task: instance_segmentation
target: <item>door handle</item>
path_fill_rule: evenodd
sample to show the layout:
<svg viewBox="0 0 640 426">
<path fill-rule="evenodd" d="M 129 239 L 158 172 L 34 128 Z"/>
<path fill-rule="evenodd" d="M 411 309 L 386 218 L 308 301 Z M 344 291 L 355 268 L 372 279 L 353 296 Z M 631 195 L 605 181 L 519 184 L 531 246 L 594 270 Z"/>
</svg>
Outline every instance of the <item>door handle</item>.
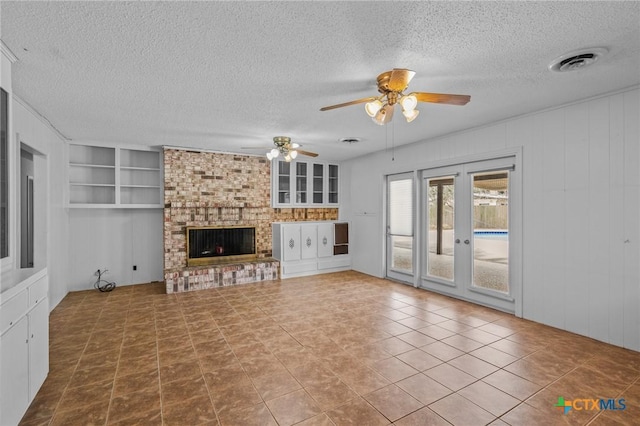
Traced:
<svg viewBox="0 0 640 426">
<path fill-rule="evenodd" d="M 470 242 L 467 238 L 465 241 L 464 239 L 464 243 L 468 245 Z"/>
<path fill-rule="evenodd" d="M 455 240 L 455 243 L 458 244 L 460 243 L 460 239 L 459 238 Z"/>
</svg>

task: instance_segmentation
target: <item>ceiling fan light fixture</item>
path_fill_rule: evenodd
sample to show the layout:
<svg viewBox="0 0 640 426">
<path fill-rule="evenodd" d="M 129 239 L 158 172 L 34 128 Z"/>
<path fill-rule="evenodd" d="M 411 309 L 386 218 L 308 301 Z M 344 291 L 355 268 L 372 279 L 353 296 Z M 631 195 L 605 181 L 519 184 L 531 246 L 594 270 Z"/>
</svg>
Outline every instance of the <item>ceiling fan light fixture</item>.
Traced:
<svg viewBox="0 0 640 426">
<path fill-rule="evenodd" d="M 419 111 L 415 109 L 411 109 L 413 110 L 403 110 L 403 115 L 405 116 L 406 120 L 408 123 L 413 121 L 419 114 Z"/>
<path fill-rule="evenodd" d="M 270 152 L 272 158 L 276 158 L 278 157 L 280 152 L 279 151 L 277 148 L 273 148 Z"/>
<path fill-rule="evenodd" d="M 289 157 L 290 155 L 291 159 L 295 159 L 297 157 L 298 153 L 296 150 L 293 150 L 289 152 Z"/>
<path fill-rule="evenodd" d="M 373 118 L 381 109 L 383 105 L 381 101 L 377 99 L 376 100 L 369 102 L 365 104 L 365 110 L 368 115 Z"/>
<path fill-rule="evenodd" d="M 415 95 L 411 94 L 409 95 L 402 96 L 399 103 L 400 103 L 403 109 L 403 111 L 407 112 L 411 112 L 412 111 L 416 108 L 417 104 L 417 99 Z"/>
</svg>

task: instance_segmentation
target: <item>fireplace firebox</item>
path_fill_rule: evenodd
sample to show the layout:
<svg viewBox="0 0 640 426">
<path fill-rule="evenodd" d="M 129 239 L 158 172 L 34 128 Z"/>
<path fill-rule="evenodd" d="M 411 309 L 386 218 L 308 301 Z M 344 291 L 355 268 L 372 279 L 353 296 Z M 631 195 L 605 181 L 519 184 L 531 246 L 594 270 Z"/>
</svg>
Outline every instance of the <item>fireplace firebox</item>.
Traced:
<svg viewBox="0 0 640 426">
<path fill-rule="evenodd" d="M 235 227 L 187 227 L 187 265 L 191 266 L 226 263 L 232 263 L 236 261 L 254 259 L 256 258 L 255 227 L 249 227 L 237 226 Z"/>
</svg>

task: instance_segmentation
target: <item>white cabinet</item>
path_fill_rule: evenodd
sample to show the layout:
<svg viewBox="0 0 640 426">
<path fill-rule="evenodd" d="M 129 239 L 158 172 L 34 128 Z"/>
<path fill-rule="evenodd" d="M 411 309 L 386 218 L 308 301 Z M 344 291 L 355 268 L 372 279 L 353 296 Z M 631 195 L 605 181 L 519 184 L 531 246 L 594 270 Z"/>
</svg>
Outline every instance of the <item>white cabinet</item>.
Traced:
<svg viewBox="0 0 640 426">
<path fill-rule="evenodd" d="M 162 155 L 160 151 L 143 147 L 138 148 L 110 147 L 93 145 L 69 144 L 69 168 L 68 207 L 96 208 L 112 207 L 127 208 L 163 208 L 162 173 Z"/>
<path fill-rule="evenodd" d="M 28 333 L 29 359 L 29 401 L 33 400 L 45 380 L 48 373 L 49 363 L 49 352 L 48 325 L 49 313 L 48 298 L 45 297 L 29 312 L 28 317 L 29 329 Z"/>
<path fill-rule="evenodd" d="M 49 362 L 48 353 L 49 337 L 48 318 L 49 320 L 48 291 L 48 279 L 45 268 L 23 282 L 1 294 L 0 314 L 1 320 L 0 327 L 0 425 L 17 425 L 48 375 Z"/>
<path fill-rule="evenodd" d="M 272 207 L 313 206 L 337 206 L 339 202 L 339 165 L 320 162 L 300 160 L 290 162 L 275 160 L 272 163 Z"/>
<path fill-rule="evenodd" d="M 334 223 L 319 223 L 317 227 L 318 235 L 318 258 L 324 258 L 333 256 L 334 234 Z"/>
<path fill-rule="evenodd" d="M 313 224 L 300 224 L 301 240 L 301 259 L 316 259 L 318 251 L 317 244 L 317 225 Z"/>
<path fill-rule="evenodd" d="M 285 278 L 348 270 L 351 266 L 351 260 L 348 250 L 348 241 L 336 246 L 336 232 L 348 232 L 348 224 L 343 222 L 279 222 L 272 224 L 273 238 L 273 257 L 280 261 L 281 271 L 281 278 Z"/>
<path fill-rule="evenodd" d="M 29 406 L 29 385 L 28 366 L 29 362 L 28 329 L 28 318 L 24 316 L 0 338 L 0 393 L 1 397 L 0 416 L 0 425 L 17 425 Z"/>
<path fill-rule="evenodd" d="M 281 258 L 278 260 L 289 261 L 293 261 L 300 260 L 301 256 L 300 241 L 300 225 L 296 226 L 291 226 L 282 228 L 282 247 Z"/>
</svg>

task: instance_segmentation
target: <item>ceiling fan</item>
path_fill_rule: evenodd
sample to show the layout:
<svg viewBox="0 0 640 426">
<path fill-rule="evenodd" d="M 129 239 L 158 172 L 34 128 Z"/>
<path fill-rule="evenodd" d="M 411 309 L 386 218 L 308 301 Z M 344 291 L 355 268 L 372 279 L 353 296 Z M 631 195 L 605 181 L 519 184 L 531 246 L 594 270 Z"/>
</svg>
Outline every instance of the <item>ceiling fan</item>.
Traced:
<svg viewBox="0 0 640 426">
<path fill-rule="evenodd" d="M 413 121 L 418 116 L 419 111 L 415 109 L 418 102 L 425 102 L 455 105 L 466 105 L 470 100 L 470 95 L 447 94 L 420 92 L 412 92 L 406 95 L 402 93 L 407 89 L 409 83 L 416 73 L 407 69 L 394 68 L 393 70 L 384 72 L 377 77 L 377 86 L 381 95 L 364 98 L 344 103 L 323 107 L 320 112 L 362 103 L 366 103 L 365 110 L 376 124 L 383 125 L 391 121 L 395 104 L 400 104 L 407 122 Z"/>
<path fill-rule="evenodd" d="M 299 154 L 311 157 L 318 157 L 317 153 L 299 149 L 301 145 L 296 143 L 292 143 L 290 137 L 284 136 L 277 136 L 273 138 L 274 147 L 266 154 L 269 161 L 282 155 L 285 161 L 289 162 L 295 159 Z M 243 147 L 243 149 L 257 149 L 254 147 Z"/>
</svg>

